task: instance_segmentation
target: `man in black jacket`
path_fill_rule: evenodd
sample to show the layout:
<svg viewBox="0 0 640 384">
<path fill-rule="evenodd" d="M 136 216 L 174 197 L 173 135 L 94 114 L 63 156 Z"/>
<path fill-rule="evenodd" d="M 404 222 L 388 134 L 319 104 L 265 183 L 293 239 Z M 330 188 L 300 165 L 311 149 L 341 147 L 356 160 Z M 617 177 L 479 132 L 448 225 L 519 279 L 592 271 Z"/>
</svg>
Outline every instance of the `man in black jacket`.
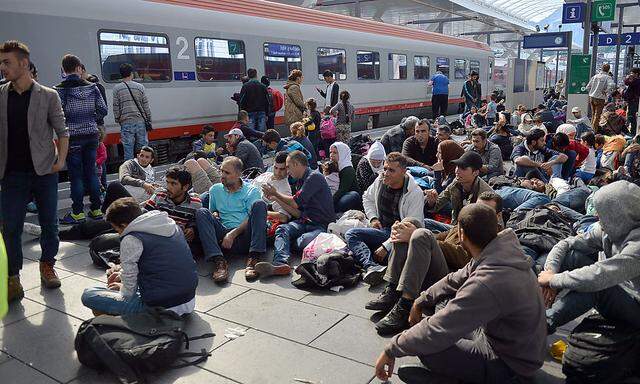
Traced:
<svg viewBox="0 0 640 384">
<path fill-rule="evenodd" d="M 623 95 L 628 104 L 627 119 L 627 124 L 629 127 L 630 133 L 635 136 L 637 125 L 637 116 L 640 98 L 640 68 L 632 68 L 629 75 L 625 78 L 624 83 L 628 86 Z"/>
<path fill-rule="evenodd" d="M 333 72 L 329 70 L 325 70 L 323 74 L 324 79 L 327 84 L 326 92 L 316 87 L 316 89 L 325 100 L 325 107 L 329 106 L 332 107 L 336 105 L 339 100 L 339 86 L 335 79 Z"/>
<path fill-rule="evenodd" d="M 269 101 L 269 95 L 266 86 L 259 81 L 257 77 L 257 70 L 251 67 L 247 72 L 249 80 L 245 83 L 244 83 L 240 92 L 240 109 L 248 112 L 250 120 L 248 126 L 258 131 L 263 132 L 266 130 L 266 119 L 271 109 Z"/>
</svg>

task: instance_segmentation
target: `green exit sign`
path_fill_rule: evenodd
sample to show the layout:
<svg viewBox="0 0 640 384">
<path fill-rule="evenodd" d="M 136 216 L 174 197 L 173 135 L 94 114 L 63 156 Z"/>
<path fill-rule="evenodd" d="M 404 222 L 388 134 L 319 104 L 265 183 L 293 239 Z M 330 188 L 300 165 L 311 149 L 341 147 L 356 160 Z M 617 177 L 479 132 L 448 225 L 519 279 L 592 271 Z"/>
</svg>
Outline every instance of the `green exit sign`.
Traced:
<svg viewBox="0 0 640 384">
<path fill-rule="evenodd" d="M 606 21 L 613 21 L 615 17 L 616 0 L 597 0 L 592 3 L 591 14 L 591 20 L 595 22 Z"/>
</svg>

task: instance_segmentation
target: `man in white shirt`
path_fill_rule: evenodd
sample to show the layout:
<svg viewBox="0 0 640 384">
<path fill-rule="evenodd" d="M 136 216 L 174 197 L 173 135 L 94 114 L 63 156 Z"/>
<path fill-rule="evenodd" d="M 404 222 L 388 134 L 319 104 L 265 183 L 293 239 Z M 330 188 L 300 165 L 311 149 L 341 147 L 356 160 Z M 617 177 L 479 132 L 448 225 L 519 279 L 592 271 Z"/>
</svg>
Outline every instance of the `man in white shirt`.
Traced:
<svg viewBox="0 0 640 384">
<path fill-rule="evenodd" d="M 325 70 L 323 74 L 324 79 L 327 84 L 326 90 L 323 91 L 317 87 L 315 88 L 325 100 L 325 107 L 332 107 L 336 105 L 339 99 L 339 85 L 335 80 L 333 72 L 329 70 Z"/>
<path fill-rule="evenodd" d="M 254 179 L 253 182 L 256 186 L 260 187 L 264 184 L 270 184 L 280 193 L 288 196 L 292 196 L 291 187 L 288 181 L 288 176 L 286 163 L 286 159 L 289 154 L 285 151 L 281 151 L 276 154 L 273 172 L 265 172 Z M 282 223 L 288 222 L 291 216 L 277 201 L 269 199 L 263 193 L 263 200 L 268 204 L 267 219 L 276 220 Z"/>
<path fill-rule="evenodd" d="M 615 88 L 615 84 L 610 74 L 609 75 L 610 68 L 610 64 L 604 64 L 600 73 L 593 76 L 585 88 L 589 91 L 589 100 L 592 111 L 592 117 L 591 124 L 594 128 L 598 126 L 598 123 L 608 96 Z"/>
</svg>

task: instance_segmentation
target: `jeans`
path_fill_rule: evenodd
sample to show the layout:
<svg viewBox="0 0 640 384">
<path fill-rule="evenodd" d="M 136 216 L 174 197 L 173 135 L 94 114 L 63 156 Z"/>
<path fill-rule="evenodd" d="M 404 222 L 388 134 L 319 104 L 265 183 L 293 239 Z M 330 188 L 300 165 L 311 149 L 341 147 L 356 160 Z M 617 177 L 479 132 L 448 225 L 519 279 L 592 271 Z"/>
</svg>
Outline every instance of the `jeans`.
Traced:
<svg viewBox="0 0 640 384">
<path fill-rule="evenodd" d="M 236 254 L 257 253 L 262 253 L 266 252 L 266 217 L 267 209 L 266 204 L 262 199 L 254 202 L 251 206 L 248 218 L 248 225 L 244 231 L 235 239 L 232 246 L 229 251 Z M 219 244 L 225 235 L 233 229 L 225 227 L 221 220 L 217 218 L 206 208 L 201 208 L 196 211 L 196 222 L 199 238 L 203 248 L 206 261 L 210 261 L 219 256 L 224 256 Z"/>
<path fill-rule="evenodd" d="M 69 174 L 72 203 L 72 210 L 74 214 L 81 214 L 84 210 L 84 202 L 85 184 L 88 188 L 90 197 L 90 210 L 98 210 L 101 206 L 101 201 L 100 184 L 96 172 L 95 162 L 96 158 L 96 151 L 99 143 L 97 136 L 87 136 L 89 137 L 74 138 L 70 139 L 69 150 L 67 157 L 67 165 Z"/>
<path fill-rule="evenodd" d="M 86 288 L 81 296 L 81 300 L 84 306 L 101 313 L 112 315 L 119 315 L 143 312 L 146 308 L 138 292 L 129 297 L 125 297 L 118 291 L 112 290 L 102 287 L 93 287 L 91 288 Z"/>
<path fill-rule="evenodd" d="M 628 103 L 627 118 L 627 124 L 629 127 L 630 125 L 629 130 L 632 136 L 635 136 L 637 127 L 637 116 L 639 105 L 639 104 L 638 100 L 635 100 Z"/>
<path fill-rule="evenodd" d="M 432 104 L 433 118 L 434 120 L 441 116 L 446 116 L 448 107 L 448 94 L 438 94 L 436 95 L 432 95 Z"/>
<path fill-rule="evenodd" d="M 266 128 L 267 120 L 267 115 L 263 110 L 258 112 L 248 112 L 249 120 L 248 127 L 261 132 L 265 132 Z"/>
<path fill-rule="evenodd" d="M 121 140 L 124 150 L 124 161 L 134 158 L 134 154 L 138 152 L 142 146 L 148 145 L 148 138 L 145 124 L 142 120 L 141 122 L 133 122 L 121 124 Z"/>
<path fill-rule="evenodd" d="M 26 211 L 26 206 L 33 196 L 38 208 L 38 218 L 42 233 L 39 240 L 42 251 L 40 261 L 53 264 L 59 247 L 57 210 L 58 194 L 58 173 L 39 176 L 32 172 L 9 172 L 5 173 L 1 185 L 2 193 L 0 199 L 0 209 L 3 215 L 3 233 L 8 259 L 8 271 L 10 276 L 18 275 L 23 263 L 22 243 L 21 239 Z"/>
<path fill-rule="evenodd" d="M 552 200 L 546 194 L 524 188 L 514 187 L 510 187 L 506 186 L 496 191 L 503 199 L 503 208 L 515 211 L 519 211 L 525 209 L 531 209 L 548 203 Z"/>
<path fill-rule="evenodd" d="M 624 161 L 624 165 L 628 173 L 632 172 L 634 160 L 639 156 L 640 152 L 631 152 L 626 154 Z"/>
<path fill-rule="evenodd" d="M 105 189 L 106 191 L 107 183 L 107 167 L 106 160 L 101 167 L 100 182 L 101 187 Z"/>
<path fill-rule="evenodd" d="M 575 172 L 574 176 L 581 179 L 586 183 L 587 183 L 594 177 L 595 173 L 591 173 L 585 172 L 579 169 Z"/>
<path fill-rule="evenodd" d="M 494 122 L 495 122 L 495 118 L 487 118 L 487 122 L 486 125 L 491 128 L 493 128 Z"/>
<path fill-rule="evenodd" d="M 429 230 L 435 234 L 449 231 L 452 227 L 453 229 L 453 225 L 448 224 L 437 221 L 432 219 L 428 218 L 424 219 L 424 228 Z"/>
<path fill-rule="evenodd" d="M 105 197 L 102 205 L 101 210 L 106 213 L 106 211 L 113 202 L 117 199 L 127 197 L 131 197 L 131 195 L 120 182 L 121 181 L 116 180 L 108 184 L 107 189 L 106 187 Z"/>
<path fill-rule="evenodd" d="M 389 228 L 378 229 L 374 228 L 352 228 L 345 233 L 345 237 L 348 248 L 353 252 L 353 256 L 356 262 L 361 266 L 366 269 L 370 267 L 379 265 L 371 258 L 372 251 L 374 251 L 390 238 L 391 229 Z"/>
<path fill-rule="evenodd" d="M 559 195 L 554 199 L 552 201 L 562 205 L 580 213 L 584 214 L 586 211 L 585 204 L 587 199 L 592 192 L 590 188 L 582 186 L 582 187 L 574 188 L 564 193 Z"/>
<path fill-rule="evenodd" d="M 303 221 L 304 220 L 297 220 L 278 226 L 275 232 L 275 241 L 274 245 L 275 251 L 274 253 L 273 264 L 277 265 L 288 264 L 291 254 L 291 241 L 295 239 L 295 249 L 301 251 L 321 233 L 326 231 L 326 227 L 322 225 Z"/>
<path fill-rule="evenodd" d="M 618 285 L 614 286 L 597 292 L 584 292 L 570 291 L 564 296 L 557 298 L 551 308 L 547 309 L 546 313 L 548 328 L 550 333 L 554 332 L 556 328 L 565 324 L 594 308 L 606 319 L 623 321 L 640 329 L 640 303 Z M 597 259 L 597 254 L 588 255 L 575 251 L 570 251 L 564 258 L 561 267 L 561 271 L 568 271 L 580 268 L 595 263 Z"/>
<path fill-rule="evenodd" d="M 335 212 L 345 212 L 349 210 L 356 209 L 361 209 L 362 205 L 362 201 L 361 197 L 359 193 L 355 191 L 351 191 L 344 194 L 337 202 L 334 207 Z"/>
<path fill-rule="evenodd" d="M 514 176 L 519 177 L 525 177 L 529 171 L 536 171 L 537 173 L 536 177 L 545 183 L 549 183 L 550 177 L 546 173 L 542 171 L 538 168 L 516 165 L 515 170 Z M 556 164 L 552 166 L 552 177 L 562 178 L 562 174 L 563 164 Z M 551 161 L 555 160 L 556 156 L 553 156 L 548 160 Z"/>
<path fill-rule="evenodd" d="M 266 124 L 266 129 L 274 129 L 275 127 L 275 113 L 269 113 L 267 117 Z"/>
</svg>

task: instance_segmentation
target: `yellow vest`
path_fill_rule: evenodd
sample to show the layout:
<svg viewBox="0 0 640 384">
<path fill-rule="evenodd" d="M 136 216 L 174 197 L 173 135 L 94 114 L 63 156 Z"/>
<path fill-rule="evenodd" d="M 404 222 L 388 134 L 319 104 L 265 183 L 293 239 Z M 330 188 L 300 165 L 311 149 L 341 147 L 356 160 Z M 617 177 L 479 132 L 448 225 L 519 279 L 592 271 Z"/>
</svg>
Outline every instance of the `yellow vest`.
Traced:
<svg viewBox="0 0 640 384">
<path fill-rule="evenodd" d="M 3 239 L 0 233 L 0 318 L 4 317 L 8 310 L 8 261 Z"/>
</svg>

